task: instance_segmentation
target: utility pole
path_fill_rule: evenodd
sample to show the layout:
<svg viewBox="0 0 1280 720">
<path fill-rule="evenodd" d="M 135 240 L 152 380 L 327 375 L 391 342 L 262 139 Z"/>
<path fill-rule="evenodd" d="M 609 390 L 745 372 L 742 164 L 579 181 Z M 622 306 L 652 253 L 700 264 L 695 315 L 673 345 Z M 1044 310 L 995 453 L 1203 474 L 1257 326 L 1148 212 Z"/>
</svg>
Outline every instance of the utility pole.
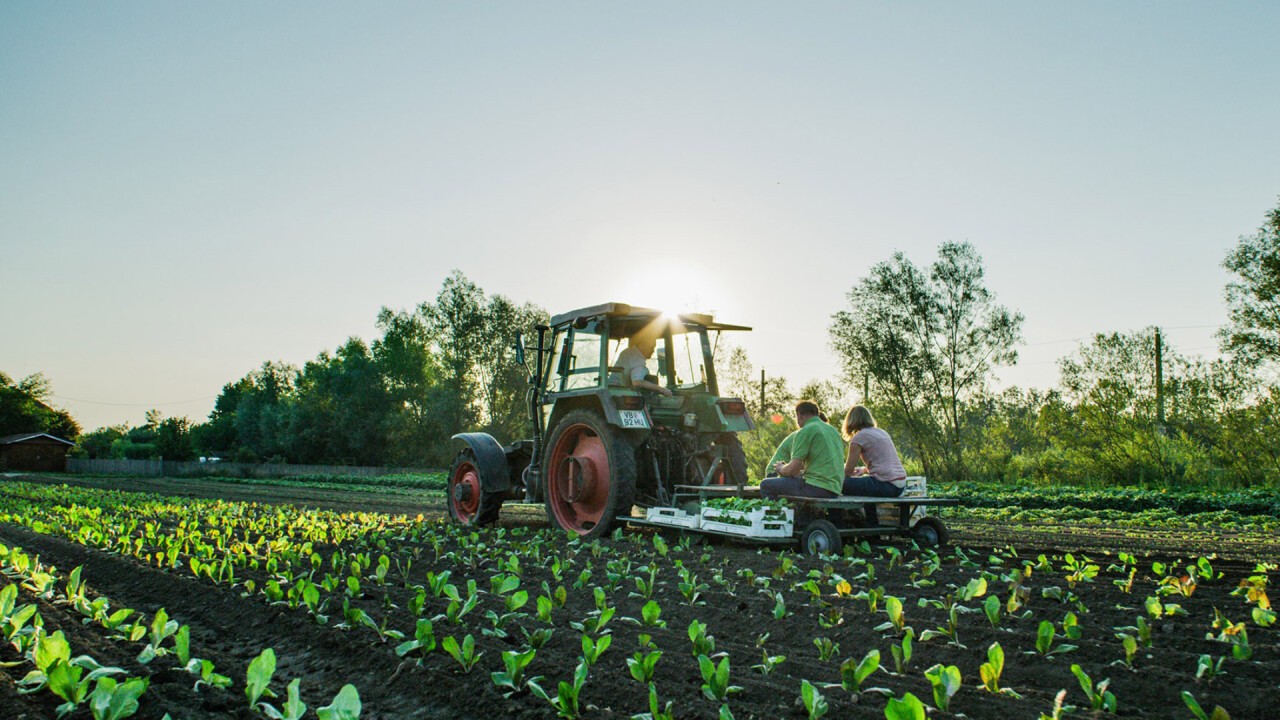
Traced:
<svg viewBox="0 0 1280 720">
<path fill-rule="evenodd" d="M 766 380 L 765 375 L 765 370 L 762 366 L 761 371 L 760 396 L 760 417 L 763 418 L 765 411 L 765 384 Z"/>
<path fill-rule="evenodd" d="M 1155 372 L 1157 416 L 1157 427 L 1159 432 L 1163 433 L 1165 428 L 1165 418 L 1163 385 L 1162 338 L 1160 328 L 1155 328 Z"/>
</svg>

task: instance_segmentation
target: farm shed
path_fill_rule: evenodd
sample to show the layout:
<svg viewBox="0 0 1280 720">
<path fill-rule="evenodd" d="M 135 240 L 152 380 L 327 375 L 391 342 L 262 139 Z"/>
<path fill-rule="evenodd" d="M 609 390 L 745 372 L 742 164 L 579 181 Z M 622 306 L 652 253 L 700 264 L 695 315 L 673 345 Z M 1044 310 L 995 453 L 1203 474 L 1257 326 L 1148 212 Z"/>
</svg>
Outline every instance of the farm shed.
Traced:
<svg viewBox="0 0 1280 720">
<path fill-rule="evenodd" d="M 0 437 L 0 470 L 53 471 L 66 471 L 66 452 L 76 445 L 67 440 L 43 433 L 25 433 Z"/>
</svg>

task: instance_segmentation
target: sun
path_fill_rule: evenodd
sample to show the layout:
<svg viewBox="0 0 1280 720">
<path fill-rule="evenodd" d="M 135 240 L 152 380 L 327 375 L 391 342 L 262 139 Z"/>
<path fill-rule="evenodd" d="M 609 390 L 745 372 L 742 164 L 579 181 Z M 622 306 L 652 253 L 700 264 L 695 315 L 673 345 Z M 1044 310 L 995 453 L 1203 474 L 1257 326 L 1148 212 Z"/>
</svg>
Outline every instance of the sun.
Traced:
<svg viewBox="0 0 1280 720">
<path fill-rule="evenodd" d="M 674 265 L 657 268 L 651 266 L 651 272 L 633 274 L 619 285 L 620 301 L 634 305 L 658 309 L 670 314 L 713 311 L 720 295 L 718 282 L 714 277 L 704 274 L 689 266 Z"/>
</svg>

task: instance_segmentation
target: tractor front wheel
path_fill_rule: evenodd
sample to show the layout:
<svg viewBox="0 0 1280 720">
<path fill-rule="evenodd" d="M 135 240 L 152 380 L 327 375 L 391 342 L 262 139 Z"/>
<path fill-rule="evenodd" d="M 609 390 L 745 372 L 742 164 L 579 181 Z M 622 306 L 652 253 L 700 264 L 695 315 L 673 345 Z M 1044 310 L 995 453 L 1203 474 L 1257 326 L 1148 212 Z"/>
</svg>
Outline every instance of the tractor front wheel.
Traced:
<svg viewBox="0 0 1280 720">
<path fill-rule="evenodd" d="M 565 415 L 550 435 L 549 448 L 543 473 L 545 502 L 549 520 L 557 526 L 588 538 L 602 537 L 611 530 L 617 517 L 629 515 L 633 504 L 637 474 L 634 450 L 617 429 L 607 424 L 598 413 L 587 410 L 575 410 Z"/>
<path fill-rule="evenodd" d="M 458 454 L 450 471 L 448 482 L 448 509 L 453 520 L 464 525 L 488 525 L 497 521 L 502 502 L 502 495 L 484 491 L 479 468 L 474 457 L 470 450 L 464 450 Z"/>
</svg>

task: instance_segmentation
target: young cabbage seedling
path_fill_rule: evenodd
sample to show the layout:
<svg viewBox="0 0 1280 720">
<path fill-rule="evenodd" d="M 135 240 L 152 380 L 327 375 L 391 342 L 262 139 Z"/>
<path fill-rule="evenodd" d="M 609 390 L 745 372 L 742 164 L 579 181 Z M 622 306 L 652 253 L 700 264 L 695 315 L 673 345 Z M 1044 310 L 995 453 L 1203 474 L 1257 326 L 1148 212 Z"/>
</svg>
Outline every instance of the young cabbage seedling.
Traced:
<svg viewBox="0 0 1280 720">
<path fill-rule="evenodd" d="M 959 689 L 962 683 L 961 674 L 957 666 L 944 666 L 939 664 L 931 667 L 924 672 L 925 676 L 929 681 L 932 687 L 934 701 L 937 708 L 945 713 L 948 709 L 950 700 Z"/>
<path fill-rule="evenodd" d="M 724 701 L 728 695 L 743 690 L 740 686 L 729 685 L 730 667 L 730 661 L 728 656 L 723 657 L 717 665 L 705 655 L 700 655 L 698 659 L 699 667 L 703 680 L 702 691 L 705 697 L 712 700 Z"/>
<path fill-rule="evenodd" d="M 317 713 L 319 720 L 358 720 L 362 710 L 362 704 L 357 690 L 352 684 L 345 684 L 333 699 L 330 705 L 318 708 Z"/>
<path fill-rule="evenodd" d="M 926 720 L 926 715 L 923 703 L 911 693 L 907 692 L 900 698 L 890 698 L 885 708 L 885 714 L 886 720 Z"/>
<path fill-rule="evenodd" d="M 662 651 L 655 651 L 646 652 L 638 652 L 626 660 L 627 665 L 631 675 L 639 682 L 648 684 L 652 681 L 658 660 L 662 657 Z"/>
<path fill-rule="evenodd" d="M 806 679 L 802 679 L 801 688 L 801 699 L 808 714 L 809 720 L 818 720 L 827 714 L 830 708 L 824 696 Z"/>
<path fill-rule="evenodd" d="M 467 634 L 461 644 L 452 636 L 446 636 L 440 643 L 441 648 L 458 662 L 464 674 L 469 674 L 482 654 L 475 651 L 475 639 L 471 634 Z"/>
<path fill-rule="evenodd" d="M 1117 706 L 1116 696 L 1107 689 L 1110 683 L 1109 679 L 1103 680 L 1095 685 L 1091 679 L 1078 664 L 1072 664 L 1071 670 L 1078 680 L 1082 689 L 1090 701 L 1092 708 L 1115 714 Z"/>
<path fill-rule="evenodd" d="M 536 653 L 532 648 L 523 652 L 515 651 L 504 651 L 501 655 L 505 670 L 491 673 L 491 680 L 498 688 L 508 688 L 503 697 L 509 697 L 513 694 L 523 691 L 528 682 L 538 682 L 542 677 L 525 678 L 525 669 L 532 661 Z"/>
</svg>

